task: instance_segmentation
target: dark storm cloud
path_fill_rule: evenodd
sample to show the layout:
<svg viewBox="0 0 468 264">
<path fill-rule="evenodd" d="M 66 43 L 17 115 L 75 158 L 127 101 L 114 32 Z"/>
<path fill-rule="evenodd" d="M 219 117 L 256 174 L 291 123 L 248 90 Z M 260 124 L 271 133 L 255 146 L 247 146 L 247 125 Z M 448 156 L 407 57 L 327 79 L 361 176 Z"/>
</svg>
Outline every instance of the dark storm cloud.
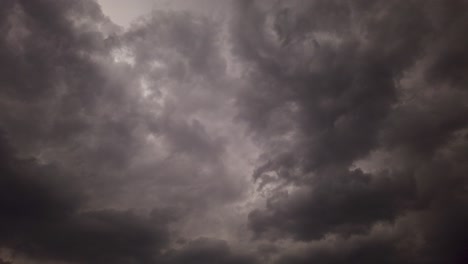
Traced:
<svg viewBox="0 0 468 264">
<path fill-rule="evenodd" d="M 323 1 L 315 1 L 310 4 L 300 1 L 295 1 L 296 8 L 277 7 L 270 13 L 255 12 L 255 3 L 250 5 L 235 29 L 238 53 L 257 66 L 258 71 L 251 74 L 255 88 L 249 86 L 240 100 L 242 115 L 258 130 L 258 125 L 275 126 L 278 121 L 277 113 L 284 107 L 290 111 L 285 118 L 292 118 L 296 121 L 298 141 L 308 149 L 294 147 L 294 152 L 303 151 L 309 158 L 303 162 L 309 169 L 339 163 L 346 165 L 358 157 L 364 156 L 375 145 L 379 126 L 396 99 L 395 78 L 403 73 L 404 67 L 413 62 L 414 54 L 418 53 L 422 46 L 424 27 L 418 20 L 406 18 L 403 13 L 398 17 L 393 16 L 401 8 L 409 14 L 416 15 L 420 13 L 416 6 L 384 6 L 390 10 L 382 9 L 382 17 L 378 20 L 369 14 L 373 10 L 352 8 L 346 3 L 329 4 Z M 290 38 L 296 38 L 295 42 L 285 47 L 278 45 L 279 35 L 270 25 L 269 20 L 278 20 L 279 12 L 285 9 L 297 22 L 289 26 Z M 384 38 L 397 39 L 398 34 L 405 34 L 409 27 L 413 30 L 411 39 L 400 40 L 391 48 L 385 48 L 390 42 Z M 267 129 L 266 133 L 285 133 L 281 130 Z M 301 10 L 304 4 L 307 8 L 307 12 Z M 364 17 L 356 21 L 351 17 Z"/>
<path fill-rule="evenodd" d="M 382 243 L 375 241 L 360 245 L 343 255 L 339 244 L 328 252 L 311 250 L 304 255 L 280 258 L 280 263 L 346 263 L 350 262 L 369 263 L 434 263 L 447 261 L 461 264 L 467 248 L 465 229 L 457 219 L 465 218 L 467 180 L 461 174 L 466 173 L 462 160 L 467 158 L 462 146 L 466 143 L 467 116 L 466 101 L 465 54 L 467 22 L 459 10 L 468 10 L 464 1 L 447 2 L 435 1 L 424 3 L 416 1 L 397 2 L 377 1 L 294 1 L 268 5 L 253 1 L 243 1 L 238 4 L 239 14 L 233 29 L 236 53 L 251 65 L 244 90 L 238 100 L 240 115 L 250 126 L 264 149 L 263 161 L 253 175 L 269 198 L 264 209 L 253 210 L 249 216 L 250 226 L 257 238 L 281 239 L 287 237 L 308 241 L 321 241 L 331 234 L 348 239 L 350 235 L 367 234 L 377 225 L 397 226 L 406 216 L 416 219 L 412 226 L 423 238 L 420 246 L 411 245 L 414 255 L 406 255 L 395 248 L 410 235 Z M 370 159 L 379 151 L 387 152 L 393 162 L 366 172 L 353 168 L 361 159 Z M 459 218 L 453 215 L 454 207 L 461 211 Z M 454 188 L 450 193 L 444 188 Z"/>
<path fill-rule="evenodd" d="M 34 159 L 18 159 L 13 150 L 2 137 L 0 141 L 0 175 L 0 209 L 1 215 L 0 246 L 13 250 L 17 255 L 38 260 L 53 260 L 70 261 L 74 263 L 193 263 L 203 260 L 215 260 L 219 263 L 255 263 L 255 259 L 251 256 L 231 252 L 226 242 L 221 240 L 200 239 L 188 242 L 182 249 L 172 249 L 164 254 L 161 250 L 169 246 L 169 232 L 168 225 L 177 216 L 170 210 L 154 209 L 149 216 L 141 216 L 129 211 L 120 211 L 111 209 L 95 211 L 85 211 L 79 210 L 85 201 L 85 197 L 76 183 L 67 182 L 56 167 L 39 165 Z"/>
<path fill-rule="evenodd" d="M 5 261 L 1 259 L 0 260 L 0 264 L 11 264 L 11 262 Z"/>
<path fill-rule="evenodd" d="M 95 12 L 96 4 L 87 0 L 80 4 L 76 4 L 66 1 L 11 1 L 10 7 L 2 9 L 9 13 L 4 18 L 2 25 L 4 38 L 2 38 L 2 73 L 1 77 L 3 105 L 2 123 L 9 127 L 7 132 L 17 135 L 20 141 L 27 146 L 36 146 L 38 140 L 45 138 L 52 141 L 66 140 L 90 126 L 85 117 L 94 110 L 96 106 L 93 95 L 97 88 L 94 83 L 102 82 L 97 73 L 97 65 L 91 61 L 91 57 L 102 52 L 104 47 L 102 36 L 96 32 L 96 27 L 101 23 L 105 25 L 107 21 L 98 20 L 94 25 L 93 13 L 80 12 L 79 6 L 91 5 L 90 9 Z M 76 30 L 75 22 L 72 16 L 77 16 L 84 21 L 81 31 Z M 72 14 L 74 9 L 78 14 Z"/>
<path fill-rule="evenodd" d="M 202 261 L 216 261 L 216 263 L 255 263 L 254 257 L 231 252 L 226 242 L 221 240 L 199 239 L 189 242 L 181 249 L 172 249 L 164 254 L 160 251 L 169 245 L 168 223 L 174 220 L 174 216 L 170 211 L 156 209 L 148 216 L 139 216 L 129 211 L 105 210 L 84 212 L 79 210 L 84 198 L 77 186 L 69 182 L 64 182 L 55 168 L 40 165 L 34 160 L 22 160 L 15 157 L 15 153 L 2 137 L 0 144 L 0 175 L 0 209 L 1 215 L 0 246 L 13 250 L 17 255 L 39 260 L 52 260 L 69 261 L 73 263 L 198 263 Z"/>
<path fill-rule="evenodd" d="M 160 181 L 194 190 L 192 175 L 199 175 L 197 184 L 220 189 L 218 199 L 202 197 L 203 190 L 195 200 L 192 192 L 163 189 L 158 191 L 163 200 L 180 199 L 193 202 L 191 209 L 207 201 L 226 200 L 236 196 L 239 190 L 226 183 L 226 170 L 220 158 L 224 151 L 222 139 L 207 132 L 206 123 L 191 115 L 208 113 L 223 104 L 218 98 L 226 96 L 212 87 L 226 85 L 220 76 L 224 66 L 218 50 L 217 29 L 214 23 L 204 18 L 172 12 L 155 12 L 124 34 L 102 14 L 94 1 L 73 2 L 67 1 L 7 1 L 2 4 L 7 15 L 3 18 L 2 60 L 2 86 L 1 123 L 22 156 L 33 155 L 67 169 L 72 177 L 79 176 L 89 192 L 99 196 L 95 201 L 129 201 L 148 207 L 155 200 L 141 201 L 142 197 L 152 197 Z M 143 99 L 141 88 L 143 80 L 151 95 Z M 150 160 L 141 154 L 154 155 L 156 148 L 160 160 Z M 132 195 L 135 188 L 148 195 L 137 196 Z M 198 172 L 204 168 L 214 172 L 208 175 Z M 134 65 L 124 60 L 127 55 L 134 60 Z M 184 166 L 172 165 L 182 162 Z M 156 103 L 162 99 L 165 104 Z"/>
<path fill-rule="evenodd" d="M 208 135 L 203 124 L 195 119 L 186 120 L 183 112 L 176 115 L 174 105 L 158 109 L 142 99 L 138 90 L 140 75 L 148 75 L 149 86 L 158 86 L 148 70 L 140 69 L 140 57 L 136 54 L 137 67 L 115 59 L 114 51 L 130 49 L 139 43 L 130 34 L 121 36 L 119 29 L 103 15 L 95 1 L 2 1 L 0 28 L 3 37 L 0 42 L 1 125 L 9 142 L 2 141 L 0 212 L 2 221 L 0 240 L 1 246 L 33 260 L 55 260 L 85 263 L 159 263 L 165 259 L 161 250 L 170 246 L 169 223 L 175 222 L 180 215 L 178 207 L 182 202 L 182 209 L 195 211 L 205 203 L 215 203 L 237 195 L 235 190 L 225 182 L 225 170 L 218 154 L 223 153 L 222 142 Z M 153 23 L 139 24 L 139 32 L 146 31 L 152 38 L 158 33 L 158 40 L 166 40 L 159 46 L 172 48 L 173 56 L 161 60 L 169 69 L 169 77 L 196 78 L 213 75 L 213 69 L 223 69 L 209 64 L 219 62 L 219 58 L 204 59 L 210 54 L 217 54 L 212 43 L 213 33 L 205 20 L 201 25 L 195 18 L 172 14 L 160 14 L 161 19 Z M 160 161 L 149 161 L 154 168 L 146 170 L 137 158 L 141 152 L 149 151 L 147 137 L 153 133 L 155 140 L 162 139 L 166 151 Z M 229 248 L 225 242 L 221 249 L 202 246 L 198 256 L 224 254 Z M 161 204 L 169 210 L 153 210 L 149 216 L 129 210 L 141 204 L 147 211 Z M 183 251 L 171 251 L 170 264 L 185 256 Z M 244 259 L 233 252 L 224 257 L 227 263 Z M 151 30 L 154 25 L 161 25 L 162 18 L 170 32 Z M 200 185 L 211 190 L 215 197 L 204 197 L 205 190 Z M 211 166 L 212 174 L 199 173 L 205 166 Z M 142 199 L 151 195 L 159 197 L 148 202 Z M 185 106 L 199 108 L 186 99 Z M 197 248 L 188 247 L 189 254 L 196 252 Z M 128 200 L 129 204 L 119 205 L 120 200 Z M 135 195 L 135 188 L 146 195 Z M 197 183 L 190 178 L 197 175 Z M 161 187 L 153 179 L 162 181 Z M 199 42 L 188 42 L 196 37 Z"/>
<path fill-rule="evenodd" d="M 84 263 L 100 263 L 104 262 L 121 263 L 131 263 L 135 261 L 142 263 L 149 263 L 162 247 L 167 243 L 168 235 L 164 218 L 147 219 L 137 216 L 130 212 L 111 210 L 80 212 L 80 207 L 84 200 L 83 194 L 79 190 L 76 184 L 64 181 L 57 169 L 40 165 L 34 160 L 22 160 L 17 158 L 2 136 L 1 145 L 1 167 L 0 208 L 1 214 L 0 245 L 15 251 L 17 254 L 39 259 L 52 259 L 68 261 L 76 261 Z"/>
<path fill-rule="evenodd" d="M 181 249 L 167 252 L 166 257 L 166 262 L 162 262 L 168 264 L 185 263 L 189 264 L 204 263 L 235 264 L 251 264 L 258 263 L 254 257 L 250 255 L 232 253 L 226 242 L 222 240 L 203 238 L 199 238 L 189 242 Z"/>
<path fill-rule="evenodd" d="M 209 20 L 190 15 L 162 12 L 151 14 L 131 29 L 124 33 L 104 16 L 95 1 L 2 1 L 0 10 L 3 14 L 0 29 L 5 37 L 0 41 L 1 83 L 0 123 L 8 142 L 2 141 L 0 217 L 1 221 L 0 247 L 33 262 L 50 260 L 78 263 L 177 263 L 217 258 L 220 263 L 254 263 L 254 258 L 234 250 L 223 240 L 189 238 L 189 242 L 178 249 L 172 247 L 174 240 L 183 235 L 179 229 L 186 222 L 202 222 L 207 209 L 238 197 L 242 190 L 229 177 L 223 161 L 224 139 L 211 134 L 202 114 L 209 113 L 223 104 L 218 99 L 226 97 L 226 92 L 214 89 L 216 85 L 229 86 L 220 75 L 225 67 L 219 53 L 218 28 Z M 146 98 L 140 90 L 143 80 L 151 94 Z M 188 93 L 194 96 L 183 97 Z"/>
<path fill-rule="evenodd" d="M 334 241 L 335 247 L 327 247 L 309 248 L 293 254 L 288 254 L 283 256 L 278 259 L 277 263 L 289 263 L 293 264 L 308 263 L 328 263 L 332 264 L 345 263 L 373 263 L 377 262 L 382 263 L 405 263 L 403 259 L 397 257 L 398 249 L 393 243 L 392 239 L 375 237 L 377 238 L 365 239 L 358 239 L 360 238 L 351 239 L 353 244 L 344 244 L 340 241 Z"/>
<path fill-rule="evenodd" d="M 35 160 L 19 160 L 2 137 L 0 148 L 1 162 L 0 209 L 1 213 L 0 246 L 14 250 L 16 254 L 39 260 L 57 260 L 83 263 L 193 263 L 202 260 L 215 260 L 219 263 L 254 263 L 254 258 L 231 252 L 226 242 L 220 240 L 200 239 L 189 242 L 184 248 L 162 254 L 161 250 L 169 245 L 169 235 L 167 225 L 174 217 L 170 211 L 156 209 L 147 217 L 139 216 L 129 211 L 106 210 L 81 212 L 79 209 L 83 198 L 76 186 L 70 183 L 64 183 L 62 178 L 54 168 L 39 165 Z"/>
<path fill-rule="evenodd" d="M 281 231 L 292 233 L 297 238 L 303 240 L 319 239 L 328 233 L 334 233 L 347 234 L 359 232 L 366 232 L 369 225 L 377 221 L 393 221 L 409 204 L 415 190 L 410 177 L 401 175 L 399 180 L 392 175 L 380 175 L 375 178 L 359 170 L 349 171 L 340 171 L 323 172 L 311 181 L 310 186 L 305 187 L 290 195 L 283 193 L 277 193 L 268 200 L 266 211 L 258 210 L 252 212 L 249 217 L 253 231 L 258 234 L 271 232 L 273 237 L 277 236 L 282 237 Z M 274 233 L 279 231 L 279 235 Z"/>
<path fill-rule="evenodd" d="M 302 1 L 232 1 L 232 21 L 202 16 L 200 12 L 152 11 L 124 30 L 105 17 L 96 1 L 36 0 L 8 0 L 0 2 L 0 129 L 5 132 L 0 141 L 0 263 L 21 261 L 14 256 L 33 262 L 59 261 L 69 263 L 345 263 L 464 263 L 468 250 L 468 178 L 468 150 L 467 34 L 467 1 Z M 241 174 L 250 170 L 255 166 L 250 187 Z M 251 158 L 256 156 L 257 146 L 261 154 L 253 166 Z M 250 132 L 242 138 L 245 125 Z"/>
</svg>

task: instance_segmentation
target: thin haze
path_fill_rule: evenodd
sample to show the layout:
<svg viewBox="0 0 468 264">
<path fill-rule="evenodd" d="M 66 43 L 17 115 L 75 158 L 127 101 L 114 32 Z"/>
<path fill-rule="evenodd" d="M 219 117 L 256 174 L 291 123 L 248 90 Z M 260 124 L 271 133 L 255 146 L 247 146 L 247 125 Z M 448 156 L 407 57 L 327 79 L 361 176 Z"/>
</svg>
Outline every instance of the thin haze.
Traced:
<svg viewBox="0 0 468 264">
<path fill-rule="evenodd" d="M 413 264 L 468 263 L 468 28 L 468 1 L 307 0 L 273 1 L 237 0 L 227 1 L 205 0 L 184 1 L 148 0 L 4 0 L 0 2 L 0 210 L 0 264 L 202 264 L 317 264 L 364 263 Z"/>
</svg>

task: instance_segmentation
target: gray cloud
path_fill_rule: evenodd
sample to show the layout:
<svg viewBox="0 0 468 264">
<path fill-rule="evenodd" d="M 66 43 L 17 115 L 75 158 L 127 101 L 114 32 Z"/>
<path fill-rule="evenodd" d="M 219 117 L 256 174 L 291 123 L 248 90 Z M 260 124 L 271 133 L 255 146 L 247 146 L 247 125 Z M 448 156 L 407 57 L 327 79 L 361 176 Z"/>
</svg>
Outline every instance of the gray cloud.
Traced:
<svg viewBox="0 0 468 264">
<path fill-rule="evenodd" d="M 197 240 L 190 241 L 179 250 L 169 251 L 167 254 L 165 263 L 202 263 L 211 262 L 223 264 L 232 264 L 237 263 L 244 264 L 252 264 L 257 262 L 253 256 L 232 253 L 225 241 L 205 238 L 198 238 Z"/>
<path fill-rule="evenodd" d="M 454 262 L 461 263 L 466 245 L 442 222 L 451 218 L 449 212 L 439 214 L 429 201 L 440 195 L 446 198 L 453 196 L 442 191 L 442 185 L 453 181 L 466 188 L 466 180 L 460 178 L 449 167 L 461 169 L 461 163 L 455 162 L 447 167 L 441 164 L 437 173 L 430 173 L 433 166 L 438 166 L 440 155 L 458 155 L 466 131 L 465 92 L 458 88 L 462 79 L 458 70 L 462 60 L 450 59 L 447 53 L 460 53 L 459 45 L 465 24 L 452 8 L 464 8 L 461 2 L 451 4 L 436 2 L 422 6 L 417 2 L 398 3 L 353 1 L 349 2 L 295 1 L 272 6 L 253 1 L 243 1 L 239 6 L 238 18 L 234 28 L 237 54 L 252 65 L 247 76 L 251 80 L 238 99 L 241 118 L 247 122 L 263 147 L 263 164 L 258 166 L 253 176 L 267 196 L 266 208 L 253 210 L 249 216 L 250 227 L 258 239 L 283 239 L 288 236 L 298 240 L 317 241 L 329 235 L 338 235 L 348 239 L 351 234 L 366 234 L 377 224 L 395 225 L 406 215 L 422 211 L 429 213 L 427 222 L 440 217 L 444 219 L 426 229 L 414 224 L 424 238 L 424 248 L 414 255 L 402 257 L 395 247 L 404 238 L 385 242 L 381 248 L 376 240 L 340 256 L 339 248 L 328 253 L 311 251 L 304 256 L 282 258 L 281 263 L 307 263 L 315 261 L 325 263 L 343 263 L 348 262 L 371 263 L 384 260 L 390 263 L 430 263 L 449 259 Z M 393 162 L 369 173 L 355 168 L 356 162 L 370 158 L 378 151 L 388 152 Z M 442 247 L 432 235 L 435 231 L 449 246 L 428 257 L 426 250 Z M 440 206 L 448 208 L 465 202 L 450 198 Z"/>
<path fill-rule="evenodd" d="M 380 175 L 374 178 L 370 175 L 366 174 L 359 170 L 350 171 L 336 171 L 321 172 L 319 176 L 313 179 L 310 186 L 304 187 L 290 195 L 285 192 L 276 194 L 268 200 L 266 211 L 260 210 L 253 211 L 249 216 L 252 227 L 255 233 L 267 233 L 271 231 L 273 236 L 279 230 L 280 238 L 282 231 L 293 233 L 298 239 L 305 240 L 318 239 L 330 233 L 350 234 L 364 232 L 376 221 L 392 221 L 410 205 L 415 191 L 411 178 L 406 175 Z"/>
<path fill-rule="evenodd" d="M 21 254 L 40 259 L 53 259 L 91 263 L 101 263 L 106 260 L 116 263 L 127 263 L 135 261 L 142 263 L 148 263 L 161 247 L 167 243 L 167 231 L 165 227 L 165 222 L 158 219 L 143 219 L 130 212 L 110 210 L 80 212 L 80 207 L 85 198 L 76 185 L 69 182 L 65 182 L 58 169 L 39 165 L 35 160 L 23 160 L 16 158 L 14 153 L 2 138 L 1 147 L 2 169 L 0 209 L 2 213 L 2 223 L 0 245 L 14 250 Z"/>
<path fill-rule="evenodd" d="M 65 263 L 357 263 L 464 263 L 466 258 L 467 186 L 467 131 L 466 24 L 464 1 L 399 2 L 377 1 L 234 1 L 218 5 L 223 15 L 210 16 L 198 6 L 187 4 L 174 8 L 152 10 L 124 29 L 118 26 L 106 16 L 95 1 L 9 0 L 0 2 L 0 104 L 0 175 L 0 263 L 59 261 Z M 2 255 L 4 250 L 12 253 L 12 257 Z"/>
</svg>

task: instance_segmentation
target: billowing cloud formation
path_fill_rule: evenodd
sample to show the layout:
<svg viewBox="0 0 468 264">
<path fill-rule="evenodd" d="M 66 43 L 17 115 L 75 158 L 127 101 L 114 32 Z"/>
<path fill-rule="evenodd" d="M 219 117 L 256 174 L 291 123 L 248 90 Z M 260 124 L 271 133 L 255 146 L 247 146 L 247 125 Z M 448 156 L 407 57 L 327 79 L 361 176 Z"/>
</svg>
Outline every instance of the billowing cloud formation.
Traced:
<svg viewBox="0 0 468 264">
<path fill-rule="evenodd" d="M 218 5 L 223 15 L 210 16 L 191 4 L 179 9 L 150 11 L 123 29 L 105 15 L 96 1 L 41 0 L 37 1 L 9 0 L 0 2 L 0 113 L 0 263 L 278 263 L 463 263 L 467 260 L 468 184 L 468 111 L 467 74 L 468 65 L 466 1 L 300 1 L 233 1 L 228 5 Z"/>
<path fill-rule="evenodd" d="M 1 195 L 0 209 L 2 213 L 1 244 L 38 259 L 59 259 L 89 263 L 100 263 L 104 262 L 125 263 L 136 261 L 143 263 L 149 263 L 152 255 L 157 254 L 167 240 L 166 223 L 161 219 L 141 219 L 130 212 L 107 210 L 80 212 L 79 207 L 83 199 L 76 189 L 74 185 L 64 182 L 57 169 L 38 165 L 37 161 L 16 159 L 11 149 L 2 140 L 1 151 L 2 164 Z"/>
<path fill-rule="evenodd" d="M 459 72 L 466 68 L 465 49 L 457 46 L 468 42 L 462 31 L 466 30 L 466 19 L 453 9 L 466 10 L 466 3 L 458 2 L 449 3 L 433 2 L 422 5 L 418 2 L 350 1 L 293 1 L 270 8 L 247 1 L 240 5 L 240 17 L 235 27 L 238 54 L 254 65 L 248 76 L 256 86 L 248 86 L 239 101 L 241 114 L 265 146 L 264 163 L 257 168 L 254 177 L 264 189 L 270 185 L 266 207 L 254 210 L 249 216 L 250 226 L 256 235 L 276 239 L 287 237 L 304 241 L 314 241 L 332 236 L 347 238 L 334 243 L 335 248 L 310 249 L 300 257 L 294 256 L 280 258 L 280 263 L 376 263 L 462 262 L 466 252 L 466 229 L 463 223 L 468 215 L 461 208 L 466 206 L 466 172 L 464 166 L 467 125 L 466 82 Z M 409 234 L 389 238 L 362 238 L 363 234 L 372 235 L 372 229 L 381 224 L 397 230 L 408 217 L 412 222 Z M 414 239 L 416 244 L 405 244 Z"/>
</svg>

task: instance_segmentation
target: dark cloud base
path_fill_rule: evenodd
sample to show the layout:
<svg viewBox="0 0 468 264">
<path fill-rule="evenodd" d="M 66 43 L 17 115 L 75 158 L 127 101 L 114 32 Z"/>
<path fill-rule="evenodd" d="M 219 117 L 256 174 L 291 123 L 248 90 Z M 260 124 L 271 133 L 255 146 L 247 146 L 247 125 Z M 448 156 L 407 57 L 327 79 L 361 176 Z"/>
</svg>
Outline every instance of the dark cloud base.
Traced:
<svg viewBox="0 0 468 264">
<path fill-rule="evenodd" d="M 467 131 L 466 83 L 459 74 L 447 69 L 466 69 L 466 61 L 449 59 L 448 53 L 457 53 L 460 59 L 467 52 L 457 46 L 468 41 L 462 32 L 466 29 L 467 21 L 453 9 L 467 9 L 466 2 L 416 2 L 353 1 L 349 3 L 334 1 L 297 1 L 291 7 L 279 6 L 271 13 L 262 11 L 255 3 L 246 1 L 240 5 L 245 14 L 236 26 L 239 54 L 256 66 L 250 77 L 260 85 L 248 88 L 240 99 L 242 115 L 259 136 L 266 133 L 272 138 L 285 139 L 281 136 L 293 131 L 285 143 L 267 139 L 267 144 L 285 146 L 266 151 L 264 165 L 259 166 L 253 177 L 263 185 L 279 182 L 281 187 L 272 192 L 265 209 L 257 209 L 249 214 L 250 227 L 256 236 L 275 240 L 287 237 L 305 242 L 338 235 L 348 239 L 353 248 L 344 250 L 346 243 L 327 250 L 310 249 L 301 256 L 280 257 L 280 263 L 464 263 L 467 259 L 466 229 L 462 223 L 467 216 L 466 209 L 467 171 L 463 161 L 466 157 Z M 357 161 L 379 152 L 387 153 L 391 162 L 369 173 L 353 167 Z M 262 25 L 271 15 L 283 29 L 276 34 L 283 44 L 276 46 L 269 41 Z M 360 241 L 357 237 L 368 234 L 378 225 L 390 225 L 396 234 L 390 239 L 372 237 Z M 296 51 L 307 41 L 313 41 L 316 54 L 309 58 Z M 282 118 L 292 118 L 298 125 L 293 129 L 276 127 Z M 288 113 L 280 109 L 288 103 L 296 108 Z M 400 228 L 410 228 L 414 232 L 398 235 Z M 420 241 L 417 245 L 408 244 L 416 235 Z M 403 227 L 403 219 L 411 219 L 410 227 Z M 288 192 L 284 186 L 293 186 L 299 191 Z M 283 111 L 287 117 L 279 116 L 277 111 Z M 270 80 L 264 86 L 261 80 Z M 317 63 L 317 68 L 309 68 Z"/>
<path fill-rule="evenodd" d="M 167 211 L 154 209 L 149 216 L 138 215 L 131 211 L 122 211 L 110 209 L 95 211 L 80 211 L 80 207 L 84 201 L 84 197 L 71 182 L 63 182 L 58 171 L 53 168 L 41 166 L 34 160 L 22 160 L 15 158 L 15 154 L 2 137 L 0 146 L 1 160 L 0 205 L 2 224 L 0 229 L 1 245 L 36 260 L 61 260 L 73 263 L 198 263 L 214 260 L 218 263 L 254 263 L 252 256 L 232 254 L 225 241 L 221 240 L 202 238 L 184 242 L 181 249 L 170 249 L 168 226 L 171 216 Z"/>
<path fill-rule="evenodd" d="M 468 79 L 468 3 L 464 1 L 324 1 L 232 1 L 225 22 L 193 13 L 154 11 L 125 30 L 114 24 L 94 1 L 38 0 L 5 0 L 0 2 L 0 155 L 0 263 L 129 263 L 278 263 L 468 263 Z M 247 188 L 265 199 L 265 204 L 257 203 L 241 221 L 237 236 L 198 236 L 194 229 L 212 229 L 201 219 L 247 197 Z M 228 130 L 245 125 L 260 154 L 250 181 L 244 184 L 227 160 L 234 146 L 241 148 L 241 142 L 231 142 L 237 132 Z M 238 77 L 229 72 L 235 63 L 239 69 Z M 225 229 L 235 225 L 224 218 Z"/>
</svg>

